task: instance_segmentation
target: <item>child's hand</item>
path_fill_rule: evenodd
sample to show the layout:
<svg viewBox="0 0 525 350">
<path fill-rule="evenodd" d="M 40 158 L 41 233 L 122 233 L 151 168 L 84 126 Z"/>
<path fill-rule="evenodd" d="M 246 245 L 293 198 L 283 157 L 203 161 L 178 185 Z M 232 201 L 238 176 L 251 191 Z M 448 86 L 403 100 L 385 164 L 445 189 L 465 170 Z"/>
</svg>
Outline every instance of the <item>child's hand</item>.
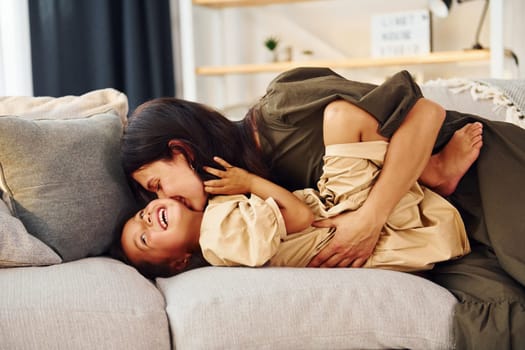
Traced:
<svg viewBox="0 0 525 350">
<path fill-rule="evenodd" d="M 241 168 L 234 167 L 220 157 L 214 157 L 214 160 L 220 165 L 226 169 L 224 170 L 208 167 L 202 168 L 207 172 L 220 178 L 215 180 L 209 180 L 204 182 L 204 189 L 207 193 L 214 194 L 243 194 L 251 192 L 251 181 L 256 176 Z"/>
</svg>

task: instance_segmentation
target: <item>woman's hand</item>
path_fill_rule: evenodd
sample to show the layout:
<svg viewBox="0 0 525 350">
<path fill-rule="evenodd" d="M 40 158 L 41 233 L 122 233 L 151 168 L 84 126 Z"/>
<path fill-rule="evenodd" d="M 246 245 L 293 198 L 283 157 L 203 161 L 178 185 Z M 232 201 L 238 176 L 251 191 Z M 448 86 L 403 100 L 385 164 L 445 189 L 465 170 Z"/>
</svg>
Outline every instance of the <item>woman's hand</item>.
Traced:
<svg viewBox="0 0 525 350">
<path fill-rule="evenodd" d="M 223 167 L 226 170 L 222 170 L 205 166 L 203 169 L 209 173 L 220 178 L 221 179 L 209 180 L 204 182 L 204 189 L 207 193 L 214 194 L 222 194 L 226 195 L 237 194 L 243 194 L 251 192 L 251 181 L 256 176 L 241 168 L 235 167 L 219 157 L 214 157 L 215 162 Z"/>
<path fill-rule="evenodd" d="M 308 267 L 359 267 L 363 266 L 374 250 L 379 238 L 384 222 L 373 215 L 373 212 L 367 212 L 366 209 L 361 208 L 356 211 L 344 213 L 329 219 L 315 222 L 312 226 L 321 227 L 336 227 L 335 237 L 309 262 Z"/>
</svg>

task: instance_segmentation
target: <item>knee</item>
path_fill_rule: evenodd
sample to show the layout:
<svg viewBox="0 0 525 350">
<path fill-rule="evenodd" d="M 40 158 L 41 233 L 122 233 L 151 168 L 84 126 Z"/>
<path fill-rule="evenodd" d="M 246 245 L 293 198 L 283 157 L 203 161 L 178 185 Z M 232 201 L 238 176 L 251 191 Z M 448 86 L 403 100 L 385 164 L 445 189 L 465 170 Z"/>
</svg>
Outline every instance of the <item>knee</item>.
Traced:
<svg viewBox="0 0 525 350">
<path fill-rule="evenodd" d="M 342 100 L 338 100 L 330 103 L 325 107 L 323 115 L 323 132 L 325 144 L 352 142 L 357 142 L 360 140 L 361 130 L 360 126 L 361 124 L 359 115 L 360 110 L 348 102 Z"/>
<path fill-rule="evenodd" d="M 324 119 L 325 124 L 330 123 L 345 124 L 346 122 L 350 127 L 352 124 L 352 120 L 355 122 L 358 118 L 358 116 L 361 110 L 357 107 L 346 101 L 342 100 L 338 100 L 328 104 L 325 108 L 323 113 Z"/>
<path fill-rule="evenodd" d="M 421 114 L 422 116 L 423 114 L 428 121 L 428 117 L 432 117 L 435 120 L 441 123 L 445 120 L 446 114 L 446 110 L 439 104 L 431 100 L 425 98 L 421 98 L 416 104 L 423 111 Z"/>
<path fill-rule="evenodd" d="M 374 117 L 364 110 L 344 100 L 337 100 L 327 105 L 324 110 L 323 117 L 323 131 L 325 144 L 346 143 L 359 142 L 365 140 L 378 138 L 377 133 L 377 128 L 378 124 Z"/>
</svg>

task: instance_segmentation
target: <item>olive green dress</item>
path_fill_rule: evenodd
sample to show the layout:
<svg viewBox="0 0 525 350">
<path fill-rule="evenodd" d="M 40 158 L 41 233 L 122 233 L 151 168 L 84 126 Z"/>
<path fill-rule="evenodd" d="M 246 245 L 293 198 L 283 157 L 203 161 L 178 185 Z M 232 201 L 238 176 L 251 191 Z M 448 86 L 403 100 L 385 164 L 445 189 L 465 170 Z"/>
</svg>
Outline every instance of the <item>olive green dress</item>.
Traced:
<svg viewBox="0 0 525 350">
<path fill-rule="evenodd" d="M 460 259 L 436 265 L 427 277 L 451 291 L 460 300 L 455 309 L 454 329 L 457 349 L 525 349 L 525 130 L 512 124 L 487 120 L 481 117 L 447 110 L 446 120 L 438 136 L 434 151 L 439 151 L 448 141 L 456 130 L 470 122 L 481 121 L 484 125 L 484 143 L 479 158 L 459 183 L 457 190 L 448 198 L 462 214 L 471 243 L 472 253 Z M 322 128 L 324 107 L 333 100 L 344 99 L 367 111 L 377 119 L 380 125 L 379 132 L 386 137 L 391 137 L 422 93 L 407 71 L 399 72 L 379 86 L 348 80 L 327 68 L 297 68 L 280 75 L 270 83 L 266 93 L 254 107 L 263 150 L 275 181 L 291 190 L 315 186 L 322 172 L 322 158 L 324 151 Z"/>
</svg>

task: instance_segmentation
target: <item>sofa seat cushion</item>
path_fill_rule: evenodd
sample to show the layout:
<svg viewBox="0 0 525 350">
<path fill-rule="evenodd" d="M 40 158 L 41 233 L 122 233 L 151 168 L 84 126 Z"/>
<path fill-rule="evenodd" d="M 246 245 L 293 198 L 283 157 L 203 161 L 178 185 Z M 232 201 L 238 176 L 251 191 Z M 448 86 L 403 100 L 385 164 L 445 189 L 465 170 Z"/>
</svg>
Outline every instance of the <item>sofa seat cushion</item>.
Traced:
<svg viewBox="0 0 525 350">
<path fill-rule="evenodd" d="M 166 299 L 174 346 L 179 350 L 190 349 L 381 349 L 387 348 L 444 349 L 453 348 L 452 325 L 453 311 L 456 300 L 447 290 L 420 277 L 406 273 L 374 269 L 242 268 L 206 267 L 186 272 L 170 278 L 158 278 L 156 282 Z"/>
<path fill-rule="evenodd" d="M 140 349 L 170 349 L 169 329 L 164 300 L 161 294 L 150 281 L 144 278 L 132 268 L 118 261 L 102 257 L 96 257 L 45 267 L 25 267 L 0 269 L 0 331 L 0 348 L 5 349 Z"/>
</svg>

